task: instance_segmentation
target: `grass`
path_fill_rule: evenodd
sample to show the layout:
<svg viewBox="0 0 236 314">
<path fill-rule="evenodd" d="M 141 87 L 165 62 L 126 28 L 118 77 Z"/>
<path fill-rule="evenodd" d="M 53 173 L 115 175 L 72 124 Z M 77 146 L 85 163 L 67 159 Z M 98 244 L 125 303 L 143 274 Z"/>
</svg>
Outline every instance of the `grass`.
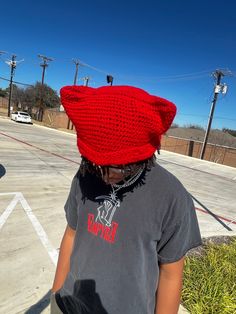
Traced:
<svg viewBox="0 0 236 314">
<path fill-rule="evenodd" d="M 182 302 L 185 308 L 192 314 L 236 314 L 236 238 L 232 238 L 232 241 L 228 244 L 209 244 L 205 245 L 201 256 L 190 256 L 186 258 L 186 262 L 184 274 L 184 281 L 182 297 Z"/>
</svg>

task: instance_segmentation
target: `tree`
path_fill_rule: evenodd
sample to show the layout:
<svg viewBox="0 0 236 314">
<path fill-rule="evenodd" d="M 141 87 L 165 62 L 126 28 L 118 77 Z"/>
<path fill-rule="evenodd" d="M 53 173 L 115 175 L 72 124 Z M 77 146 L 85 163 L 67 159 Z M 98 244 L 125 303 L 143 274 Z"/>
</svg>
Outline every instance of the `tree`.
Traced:
<svg viewBox="0 0 236 314">
<path fill-rule="evenodd" d="M 25 89 L 25 93 L 24 98 L 25 96 L 24 102 L 28 104 L 27 105 L 32 107 L 33 106 L 47 108 L 52 108 L 59 107 L 60 105 L 60 99 L 58 95 L 57 96 L 57 92 L 47 85 L 46 84 L 42 85 L 41 83 L 37 82 L 33 87 L 29 87 Z"/>
<path fill-rule="evenodd" d="M 13 83 L 12 96 L 12 100 L 17 106 L 23 110 L 27 110 L 27 111 L 31 112 L 32 107 L 37 107 L 42 110 L 46 108 L 51 108 L 60 107 L 60 99 L 56 91 L 46 84 L 42 85 L 41 83 L 37 82 L 34 86 L 30 86 L 26 88 L 21 88 L 14 84 Z M 0 89 L 0 96 L 5 97 L 9 94 L 9 86 L 4 90 Z"/>
<path fill-rule="evenodd" d="M 13 104 L 14 102 L 17 106 L 18 105 L 23 103 L 24 95 L 24 89 L 17 86 L 18 85 L 13 84 L 12 87 L 12 98 Z M 8 94 L 10 89 L 9 87 L 6 89 L 8 92 Z"/>
<path fill-rule="evenodd" d="M 7 91 L 2 89 L 1 87 L 0 89 L 0 97 L 1 97 L 5 98 L 7 95 Z"/>
<path fill-rule="evenodd" d="M 57 96 L 57 92 L 47 85 L 46 84 L 42 85 L 41 83 L 37 82 L 34 87 L 34 90 L 35 104 L 41 105 L 41 98 L 43 107 L 52 108 L 59 107 L 60 105 L 60 99 L 58 95 Z"/>
<path fill-rule="evenodd" d="M 171 129 L 175 128 L 179 128 L 179 125 L 176 123 L 172 123 L 170 127 Z"/>
<path fill-rule="evenodd" d="M 189 124 L 185 125 L 182 127 L 186 128 L 199 130 L 203 130 L 205 129 L 201 126 L 197 124 Z"/>
<path fill-rule="evenodd" d="M 15 84 L 12 84 L 12 105 L 19 105 L 17 104 L 22 103 L 24 93 L 24 89 L 20 88 Z M 10 89 L 10 87 L 7 87 L 5 90 L 1 89 L 0 90 L 0 96 L 7 98 L 9 97 Z"/>
</svg>

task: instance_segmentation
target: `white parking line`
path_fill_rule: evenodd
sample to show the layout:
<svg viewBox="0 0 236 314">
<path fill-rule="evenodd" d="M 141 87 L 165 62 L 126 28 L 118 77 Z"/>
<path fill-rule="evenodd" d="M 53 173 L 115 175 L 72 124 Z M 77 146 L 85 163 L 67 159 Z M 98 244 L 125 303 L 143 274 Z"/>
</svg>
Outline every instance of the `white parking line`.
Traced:
<svg viewBox="0 0 236 314">
<path fill-rule="evenodd" d="M 15 196 L 11 202 L 0 217 L 0 231 L 1 229 L 10 215 L 14 209 L 16 205 L 18 202 L 18 197 L 17 193 L 0 193 L 0 195 L 6 195 L 15 194 Z"/>
<path fill-rule="evenodd" d="M 12 201 L 11 202 L 0 217 L 0 230 L 6 222 L 8 218 L 14 209 L 18 202 L 20 202 L 24 210 L 32 224 L 41 242 L 45 248 L 49 256 L 54 264 L 55 266 L 57 263 L 58 257 L 58 253 L 56 249 L 53 247 L 48 238 L 46 233 L 37 218 L 34 214 L 31 208 L 21 192 L 16 192 L 12 193 L 0 193 L 0 196 L 7 195 L 15 195 Z"/>
</svg>

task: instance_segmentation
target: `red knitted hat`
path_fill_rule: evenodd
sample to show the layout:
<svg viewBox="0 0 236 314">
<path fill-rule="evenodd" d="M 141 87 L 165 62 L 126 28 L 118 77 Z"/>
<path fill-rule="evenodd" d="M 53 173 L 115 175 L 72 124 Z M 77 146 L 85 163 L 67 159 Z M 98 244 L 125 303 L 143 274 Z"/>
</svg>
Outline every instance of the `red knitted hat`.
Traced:
<svg viewBox="0 0 236 314">
<path fill-rule="evenodd" d="M 66 86 L 61 89 L 61 101 L 68 116 L 75 126 L 77 134 L 77 142 L 80 153 L 89 160 L 98 165 L 121 165 L 141 161 L 151 157 L 160 146 L 161 135 L 167 131 L 171 124 L 176 114 L 176 108 L 174 104 L 162 98 L 151 95 L 141 89 L 129 86 L 106 86 L 98 88 L 94 88 L 83 86 Z"/>
</svg>

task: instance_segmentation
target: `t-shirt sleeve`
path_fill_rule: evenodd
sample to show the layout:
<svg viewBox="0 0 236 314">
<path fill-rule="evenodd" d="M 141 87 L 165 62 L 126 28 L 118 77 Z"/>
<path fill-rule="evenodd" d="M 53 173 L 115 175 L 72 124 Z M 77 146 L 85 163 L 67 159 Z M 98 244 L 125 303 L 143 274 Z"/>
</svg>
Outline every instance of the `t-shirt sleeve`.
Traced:
<svg viewBox="0 0 236 314">
<path fill-rule="evenodd" d="M 162 232 L 161 238 L 157 245 L 157 251 L 159 263 L 170 263 L 175 262 L 181 259 L 189 250 L 202 244 L 195 208 L 191 197 L 187 191 L 182 196 L 177 199 L 173 204 L 171 219 L 167 222 L 166 226 Z"/>
<path fill-rule="evenodd" d="M 78 190 L 77 192 L 78 179 L 76 174 L 74 178 L 73 178 L 69 194 L 66 202 L 64 207 L 65 211 L 66 217 L 67 222 L 70 227 L 75 230 L 77 225 L 78 218 L 77 211 L 78 205 L 77 196 L 76 198 Z"/>
</svg>

